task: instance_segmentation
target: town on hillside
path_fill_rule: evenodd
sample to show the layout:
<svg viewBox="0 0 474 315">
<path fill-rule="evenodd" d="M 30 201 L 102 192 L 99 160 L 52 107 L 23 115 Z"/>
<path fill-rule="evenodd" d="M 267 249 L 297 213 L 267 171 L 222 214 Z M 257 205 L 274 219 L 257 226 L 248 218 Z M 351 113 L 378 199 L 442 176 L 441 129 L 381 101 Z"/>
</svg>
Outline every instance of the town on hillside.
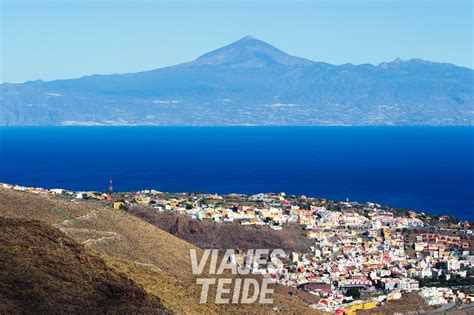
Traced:
<svg viewBox="0 0 474 315">
<path fill-rule="evenodd" d="M 427 305 L 447 310 L 474 302 L 474 236 L 469 222 L 457 220 L 451 216 L 438 216 L 385 206 L 370 202 L 364 203 L 337 201 L 278 193 L 240 194 L 168 193 L 152 190 L 121 193 L 79 192 L 62 189 L 46 189 L 6 184 L 0 184 L 5 188 L 38 194 L 46 197 L 57 196 L 79 202 L 94 202 L 108 206 L 114 211 L 124 211 L 139 206 L 161 213 L 169 212 L 200 221 L 212 221 L 218 224 L 236 224 L 252 226 L 265 226 L 278 232 L 296 224 L 304 230 L 304 236 L 311 241 L 310 250 L 303 252 L 291 251 L 281 265 L 270 265 L 262 270 L 261 266 L 249 266 L 259 270 L 260 274 L 280 284 L 297 288 L 313 294 L 317 298 L 310 306 L 318 310 L 339 314 L 348 314 L 381 306 L 388 301 L 399 299 L 406 294 L 416 294 L 424 300 Z M 239 251 L 235 260 L 236 264 L 247 264 L 249 254 L 244 251 Z"/>
</svg>

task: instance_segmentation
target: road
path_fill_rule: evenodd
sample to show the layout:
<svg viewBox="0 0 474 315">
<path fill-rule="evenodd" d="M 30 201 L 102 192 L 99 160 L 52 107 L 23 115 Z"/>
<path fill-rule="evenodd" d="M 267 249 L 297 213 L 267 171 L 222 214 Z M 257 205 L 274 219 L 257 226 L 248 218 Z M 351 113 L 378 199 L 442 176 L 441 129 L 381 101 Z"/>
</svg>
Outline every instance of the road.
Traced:
<svg viewBox="0 0 474 315">
<path fill-rule="evenodd" d="M 426 313 L 426 314 L 435 315 L 441 314 L 448 313 L 452 311 L 466 311 L 470 312 L 471 310 L 474 314 L 474 303 L 472 303 L 459 306 L 461 307 L 456 307 L 456 304 L 452 303 L 444 305 L 437 309 Z"/>
</svg>

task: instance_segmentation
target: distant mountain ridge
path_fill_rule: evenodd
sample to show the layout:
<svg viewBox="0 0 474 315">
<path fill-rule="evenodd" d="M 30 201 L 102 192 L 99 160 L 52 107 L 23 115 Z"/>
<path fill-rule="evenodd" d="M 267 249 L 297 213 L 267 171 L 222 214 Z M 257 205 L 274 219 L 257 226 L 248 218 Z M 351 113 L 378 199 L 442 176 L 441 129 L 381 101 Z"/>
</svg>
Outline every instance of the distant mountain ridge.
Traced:
<svg viewBox="0 0 474 315">
<path fill-rule="evenodd" d="M 266 42 L 247 36 L 231 44 L 202 55 L 193 61 L 159 69 L 135 73 L 107 75 L 93 75 L 71 80 L 31 81 L 21 84 L 1 84 L 0 125 L 474 125 L 474 70 L 452 64 L 431 62 L 419 59 L 396 60 L 375 65 L 368 64 L 354 65 L 350 64 L 336 65 L 313 61 L 289 55 Z"/>
</svg>

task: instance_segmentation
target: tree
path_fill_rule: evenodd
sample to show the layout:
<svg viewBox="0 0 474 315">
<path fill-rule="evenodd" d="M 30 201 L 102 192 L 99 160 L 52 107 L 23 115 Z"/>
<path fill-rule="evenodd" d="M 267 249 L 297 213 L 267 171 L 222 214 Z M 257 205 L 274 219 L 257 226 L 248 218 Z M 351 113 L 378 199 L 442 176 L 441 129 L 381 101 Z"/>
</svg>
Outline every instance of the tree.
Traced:
<svg viewBox="0 0 474 315">
<path fill-rule="evenodd" d="M 356 288 L 350 288 L 346 291 L 346 295 L 350 296 L 354 299 L 356 300 L 356 299 L 360 298 L 360 291 Z"/>
</svg>

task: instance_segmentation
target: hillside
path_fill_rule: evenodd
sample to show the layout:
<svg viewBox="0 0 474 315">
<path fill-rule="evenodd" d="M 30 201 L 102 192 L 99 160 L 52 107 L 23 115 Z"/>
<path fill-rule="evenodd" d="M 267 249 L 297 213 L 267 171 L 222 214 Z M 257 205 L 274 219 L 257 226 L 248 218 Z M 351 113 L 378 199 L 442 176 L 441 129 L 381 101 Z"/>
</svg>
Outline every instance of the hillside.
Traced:
<svg viewBox="0 0 474 315">
<path fill-rule="evenodd" d="M 73 201 L 58 197 L 37 195 L 31 193 L 8 190 L 1 188 L 0 193 L 0 215 L 4 217 L 34 219 L 55 227 L 76 241 L 86 245 L 104 260 L 109 267 L 122 272 L 135 283 L 142 286 L 145 292 L 151 296 L 156 296 L 167 311 L 179 313 L 221 313 L 225 312 L 236 313 L 271 313 L 275 312 L 292 313 L 307 313 L 314 312 L 303 303 L 309 297 L 281 286 L 275 287 L 274 305 L 231 305 L 224 304 L 216 305 L 212 299 L 206 304 L 199 304 L 200 286 L 196 285 L 196 277 L 192 273 L 189 250 L 196 247 L 126 212 L 105 207 L 98 204 Z M 12 277 L 13 269 L 7 268 L 6 274 Z M 213 289 L 209 296 L 213 297 Z"/>
<path fill-rule="evenodd" d="M 291 56 L 271 45 L 255 38 L 247 36 L 229 45 L 204 54 L 193 61 L 173 66 L 136 73 L 88 76 L 76 79 L 49 81 L 31 81 L 20 84 L 2 83 L 0 97 L 0 125 L 472 125 L 474 118 L 474 70 L 445 63 L 439 63 L 418 59 L 396 60 L 375 65 L 368 64 L 354 65 L 350 64 L 334 65 Z"/>
<path fill-rule="evenodd" d="M 267 226 L 244 226 L 237 222 L 232 222 L 220 223 L 205 221 L 197 221 L 183 215 L 181 216 L 174 213 L 162 212 L 157 212 L 152 209 L 145 207 L 132 207 L 128 212 L 164 230 L 201 248 L 217 248 L 221 249 L 234 248 L 245 251 L 249 249 L 259 248 L 278 249 L 283 249 L 289 253 L 293 251 L 298 252 L 309 252 L 312 245 L 313 241 L 305 236 L 305 232 L 300 225 L 288 225 L 282 230 L 276 231 Z"/>
<path fill-rule="evenodd" d="M 147 294 L 142 287 L 131 280 L 124 274 L 108 266 L 105 261 L 58 230 L 38 221 L 22 219 L 11 219 L 0 217 L 0 232 L 2 236 L 0 262 L 0 313 L 22 313 L 26 312 L 55 313 L 87 312 L 100 313 L 107 311 L 113 313 L 135 312 L 160 313 L 166 312 L 157 297 Z"/>
</svg>

